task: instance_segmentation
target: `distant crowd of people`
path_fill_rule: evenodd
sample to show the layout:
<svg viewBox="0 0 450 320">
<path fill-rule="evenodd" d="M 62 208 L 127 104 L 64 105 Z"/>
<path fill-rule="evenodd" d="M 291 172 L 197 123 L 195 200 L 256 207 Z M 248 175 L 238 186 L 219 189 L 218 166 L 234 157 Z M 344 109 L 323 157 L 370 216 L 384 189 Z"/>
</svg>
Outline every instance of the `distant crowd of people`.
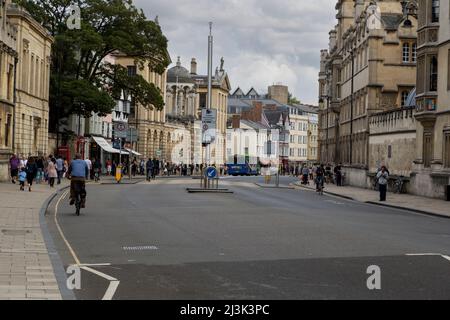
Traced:
<svg viewBox="0 0 450 320">
<path fill-rule="evenodd" d="M 19 183 L 21 191 L 24 191 L 26 186 L 31 193 L 33 183 L 40 184 L 44 182 L 53 188 L 55 183 L 60 184 L 63 177 L 69 166 L 67 160 L 60 157 L 54 157 L 52 154 L 47 157 L 42 156 L 36 157 L 18 157 L 17 155 L 13 155 L 9 160 L 10 168 L 11 182 L 14 184 Z"/>
</svg>

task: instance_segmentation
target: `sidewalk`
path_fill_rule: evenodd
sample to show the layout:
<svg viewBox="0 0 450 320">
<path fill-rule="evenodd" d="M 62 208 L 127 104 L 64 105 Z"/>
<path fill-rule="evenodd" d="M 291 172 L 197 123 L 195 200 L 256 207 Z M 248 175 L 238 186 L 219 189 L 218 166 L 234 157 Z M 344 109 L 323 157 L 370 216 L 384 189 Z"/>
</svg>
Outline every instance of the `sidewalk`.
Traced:
<svg viewBox="0 0 450 320">
<path fill-rule="evenodd" d="M 34 186 L 33 191 L 18 192 L 20 186 L 6 183 L 0 183 L 0 300 L 9 299 L 45 299 L 58 300 L 62 299 L 47 247 L 44 240 L 40 222 L 41 210 L 46 200 L 67 183 L 65 183 L 52 189 L 46 183 Z"/>
<path fill-rule="evenodd" d="M 324 192 L 332 195 L 367 203 L 383 206 L 409 210 L 411 211 L 450 218 L 450 203 L 442 200 L 429 198 L 406 194 L 400 194 L 388 193 L 386 202 L 379 202 L 379 193 L 374 190 L 365 189 L 347 186 L 343 187 L 338 187 L 332 183 L 325 186 Z M 315 188 L 312 184 L 308 186 L 301 185 L 301 182 L 295 182 L 296 186 L 308 189 L 315 190 Z"/>
</svg>

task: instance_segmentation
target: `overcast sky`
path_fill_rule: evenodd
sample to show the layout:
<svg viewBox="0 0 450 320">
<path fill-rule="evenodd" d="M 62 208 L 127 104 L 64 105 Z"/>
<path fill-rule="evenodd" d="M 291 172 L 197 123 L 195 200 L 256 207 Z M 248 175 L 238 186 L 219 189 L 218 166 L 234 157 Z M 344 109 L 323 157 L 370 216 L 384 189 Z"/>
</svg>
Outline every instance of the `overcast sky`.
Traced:
<svg viewBox="0 0 450 320">
<path fill-rule="evenodd" d="M 280 82 L 289 86 L 290 91 L 304 103 L 317 104 L 318 88 L 317 79 L 319 70 L 320 50 L 328 46 L 328 33 L 335 23 L 335 0 L 135 0 L 136 6 L 143 8 L 148 18 L 153 19 L 158 16 L 164 33 L 169 41 L 169 51 L 174 64 L 180 55 L 183 66 L 189 69 L 191 58 L 196 57 L 198 64 L 198 73 L 207 74 L 207 48 L 208 22 L 213 20 L 214 48 L 214 70 L 220 63 L 220 57 L 224 57 L 225 63 L 224 68 L 228 73 L 233 90 L 240 86 L 245 92 L 253 86 L 261 93 L 266 93 L 268 85 Z"/>
</svg>

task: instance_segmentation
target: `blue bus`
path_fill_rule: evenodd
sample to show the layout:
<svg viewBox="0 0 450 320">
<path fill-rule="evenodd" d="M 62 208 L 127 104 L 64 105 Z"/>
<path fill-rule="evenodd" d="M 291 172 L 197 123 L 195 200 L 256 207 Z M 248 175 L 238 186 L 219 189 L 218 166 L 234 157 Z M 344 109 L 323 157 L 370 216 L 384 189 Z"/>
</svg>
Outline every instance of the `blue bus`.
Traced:
<svg viewBox="0 0 450 320">
<path fill-rule="evenodd" d="M 258 175 L 258 171 L 256 167 L 257 166 L 252 166 L 248 164 L 227 164 L 227 173 L 228 175 L 237 176 L 256 176 Z"/>
</svg>

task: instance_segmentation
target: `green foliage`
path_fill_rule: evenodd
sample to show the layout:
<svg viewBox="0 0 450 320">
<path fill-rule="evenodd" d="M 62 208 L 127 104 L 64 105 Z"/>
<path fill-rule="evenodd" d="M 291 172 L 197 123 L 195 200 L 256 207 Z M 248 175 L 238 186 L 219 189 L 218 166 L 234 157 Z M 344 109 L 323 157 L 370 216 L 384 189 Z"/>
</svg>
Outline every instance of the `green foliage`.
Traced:
<svg viewBox="0 0 450 320">
<path fill-rule="evenodd" d="M 57 111 L 61 117 L 74 113 L 90 116 L 91 112 L 106 114 L 110 112 L 114 106 L 114 99 L 120 96 L 121 89 L 131 93 L 135 101 L 149 107 L 154 107 L 161 110 L 164 105 L 160 90 L 153 85 L 146 82 L 140 75 L 129 76 L 125 68 L 105 62 L 105 57 L 113 53 L 119 53 L 133 57 L 139 69 L 146 65 L 161 75 L 170 63 L 167 51 L 167 40 L 162 33 L 160 26 L 156 23 L 147 19 L 142 11 L 136 8 L 131 0 L 15 0 L 15 2 L 22 6 L 40 23 L 47 28 L 55 39 L 52 52 L 52 69 L 50 103 L 51 110 L 57 110 L 61 99 L 61 108 Z M 72 13 L 69 9 L 71 5 L 78 5 L 81 9 L 81 29 L 70 30 L 67 26 L 67 22 Z"/>
<path fill-rule="evenodd" d="M 301 103 L 300 100 L 299 100 L 290 93 L 288 95 L 288 104 L 292 105 L 296 104 L 300 104 Z"/>
</svg>

